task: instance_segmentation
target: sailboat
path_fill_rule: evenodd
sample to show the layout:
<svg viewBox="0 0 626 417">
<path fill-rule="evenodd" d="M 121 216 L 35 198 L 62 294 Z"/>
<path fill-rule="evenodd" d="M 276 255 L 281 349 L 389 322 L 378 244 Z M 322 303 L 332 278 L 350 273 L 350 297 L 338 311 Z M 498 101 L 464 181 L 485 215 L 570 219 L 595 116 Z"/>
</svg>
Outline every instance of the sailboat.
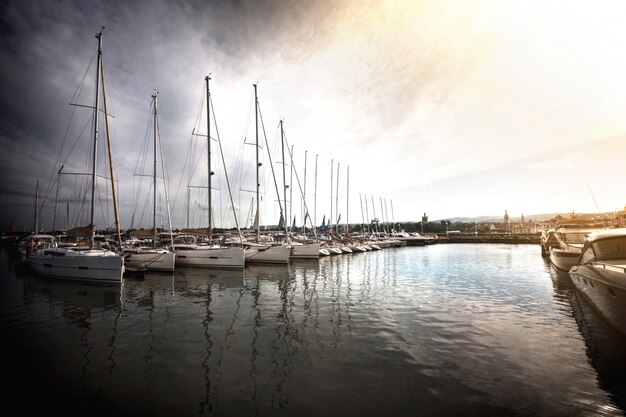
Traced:
<svg viewBox="0 0 626 417">
<path fill-rule="evenodd" d="M 260 185 L 259 172 L 261 165 L 259 162 L 259 152 L 258 133 L 259 129 L 258 122 L 258 112 L 259 106 L 257 92 L 257 85 L 254 83 L 255 103 L 256 156 L 256 222 L 255 220 L 256 232 L 254 241 L 246 241 L 246 263 L 288 264 L 291 251 L 290 247 L 281 243 L 279 244 L 266 243 L 261 241 L 259 216 L 260 204 Z"/>
<path fill-rule="evenodd" d="M 157 103 L 158 91 L 152 95 L 154 132 L 153 139 L 153 190 L 152 230 L 141 230 L 136 232 L 149 232 L 142 234 L 147 234 L 151 239 L 151 245 L 147 246 L 143 245 L 139 246 L 126 246 L 123 248 L 125 264 L 129 269 L 154 271 L 173 272 L 175 267 L 175 252 L 163 247 L 157 247 L 158 241 L 156 224 L 157 166 L 157 151 L 158 147 L 157 138 L 158 123 L 157 122 Z M 169 217 L 169 205 L 168 207 L 168 219 Z M 170 234 L 171 232 L 171 221 L 170 223 Z"/>
<path fill-rule="evenodd" d="M 285 227 L 285 231 L 290 247 L 290 259 L 318 259 L 320 255 L 320 247 L 319 243 L 308 239 L 296 240 Z M 280 121 L 281 139 L 281 147 L 284 161 L 284 149 L 286 139 L 284 131 L 283 120 Z M 306 211 L 304 218 L 304 222 L 303 231 L 306 231 L 306 222 L 307 218 L 311 221 L 306 204 L 304 193 L 303 194 L 303 201 Z M 289 155 L 291 163 L 290 163 L 293 174 L 293 156 L 290 151 Z M 283 163 L 283 182 L 286 182 L 286 177 Z M 286 192 L 287 186 L 285 186 L 284 200 L 286 205 Z M 305 188 L 306 186 L 306 163 L 305 165 Z M 317 238 L 314 227 L 312 229 L 316 238 Z"/>
<path fill-rule="evenodd" d="M 91 185 L 91 200 L 90 225 L 78 229 L 88 240 L 88 245 L 73 248 L 63 247 L 50 247 L 37 250 L 29 254 L 29 261 L 32 268 L 35 272 L 43 276 L 64 279 L 100 282 L 121 282 L 124 271 L 124 264 L 122 256 L 112 251 L 96 246 L 94 217 L 96 197 L 95 191 L 96 187 L 97 167 L 96 168 L 98 138 L 98 114 L 103 111 L 109 148 L 109 164 L 111 168 L 111 181 L 113 196 L 113 203 L 119 242 L 120 235 L 113 169 L 111 162 L 111 150 L 108 138 L 108 124 L 106 102 L 106 95 L 103 101 L 103 110 L 100 109 L 100 85 L 102 80 L 102 91 L 104 95 L 104 84 L 102 54 L 102 29 L 96 36 L 98 43 L 95 91 L 95 103 L 93 109 L 93 131 Z"/>
<path fill-rule="evenodd" d="M 210 76 L 205 76 L 206 90 L 207 112 L 207 149 L 208 153 L 207 160 L 207 174 L 208 182 L 207 186 L 208 204 L 208 227 L 205 232 L 208 237 L 208 243 L 199 242 L 199 237 L 193 234 L 183 234 L 176 237 L 173 242 L 172 247 L 176 254 L 175 264 L 178 266 L 190 266 L 210 268 L 235 269 L 243 269 L 245 265 L 245 252 L 243 247 L 235 246 L 227 246 L 212 244 L 211 240 L 212 236 L 212 212 L 211 189 L 211 178 L 214 173 L 211 170 L 211 136 L 210 132 L 211 106 L 210 88 L 209 86 Z"/>
</svg>

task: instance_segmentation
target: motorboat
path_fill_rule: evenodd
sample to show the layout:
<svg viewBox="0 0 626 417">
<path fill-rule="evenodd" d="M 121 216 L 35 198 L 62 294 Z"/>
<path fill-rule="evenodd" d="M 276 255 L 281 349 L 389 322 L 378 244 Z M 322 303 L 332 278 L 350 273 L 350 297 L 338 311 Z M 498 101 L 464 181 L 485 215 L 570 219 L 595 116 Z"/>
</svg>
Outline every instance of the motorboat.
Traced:
<svg viewBox="0 0 626 417">
<path fill-rule="evenodd" d="M 569 270 L 569 274 L 575 286 L 601 315 L 606 320 L 621 333 L 626 335 L 626 228 L 620 228 L 591 233 L 585 243 L 577 263 Z"/>
<path fill-rule="evenodd" d="M 572 266 L 576 264 L 581 253 L 582 248 L 587 238 L 590 233 L 606 229 L 604 225 L 588 219 L 564 219 L 556 222 L 553 235 L 549 237 L 549 257 L 552 264 L 559 270 L 567 272 Z"/>
</svg>

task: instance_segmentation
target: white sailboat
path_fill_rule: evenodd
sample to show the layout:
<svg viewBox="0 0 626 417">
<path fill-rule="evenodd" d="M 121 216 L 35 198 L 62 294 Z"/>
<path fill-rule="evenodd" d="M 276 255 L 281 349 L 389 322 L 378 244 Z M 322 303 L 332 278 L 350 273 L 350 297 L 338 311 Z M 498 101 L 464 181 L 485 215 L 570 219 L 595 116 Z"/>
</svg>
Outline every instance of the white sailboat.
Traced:
<svg viewBox="0 0 626 417">
<path fill-rule="evenodd" d="M 288 264 L 291 251 L 289 246 L 282 244 L 262 243 L 260 233 L 260 221 L 256 220 L 256 234 L 253 242 L 245 242 L 246 248 L 246 253 L 245 255 L 247 263 L 282 264 Z M 259 219 L 260 207 L 260 179 L 259 172 L 261 164 L 259 162 L 258 123 L 258 110 L 259 106 L 257 94 L 257 85 L 254 83 L 255 103 L 255 122 L 256 140 L 255 144 L 256 150 L 256 218 Z"/>
<path fill-rule="evenodd" d="M 95 104 L 93 108 L 94 119 L 93 124 L 92 166 L 91 179 L 91 204 L 90 223 L 86 228 L 79 228 L 89 240 L 88 246 L 70 248 L 64 247 L 50 247 L 37 250 L 29 254 L 29 261 L 32 268 L 36 273 L 48 277 L 73 280 L 103 282 L 121 282 L 124 270 L 123 258 L 118 254 L 109 250 L 96 247 L 95 242 L 95 229 L 94 218 L 96 197 L 95 193 L 96 183 L 98 132 L 98 126 L 99 112 L 103 113 L 105 121 L 109 151 L 109 163 L 111 170 L 111 178 L 114 210 L 119 241 L 119 225 L 113 168 L 111 164 L 111 149 L 108 137 L 108 124 L 106 102 L 106 96 L 103 101 L 103 109 L 100 109 L 100 86 L 104 84 L 102 54 L 102 29 L 96 36 L 98 44 L 95 91 Z M 105 90 L 102 86 L 103 95 Z"/>
<path fill-rule="evenodd" d="M 299 241 L 294 238 L 289 231 L 287 223 L 285 221 L 285 232 L 290 249 L 290 259 L 319 259 L 320 254 L 324 255 L 324 253 L 320 251 L 320 247 L 319 243 L 305 238 Z M 306 235 L 306 219 L 308 218 L 311 223 L 311 229 L 317 239 L 317 236 L 313 223 L 308 214 L 308 209 L 306 205 L 305 193 L 302 193 L 303 203 L 306 213 L 304 220 L 303 234 Z M 284 130 L 283 121 L 280 121 L 281 139 L 281 146 L 283 161 L 285 160 L 285 156 L 284 149 L 286 141 Z M 294 165 L 292 152 L 289 152 L 290 165 L 293 173 L 293 167 Z M 284 196 L 285 208 L 287 203 L 287 198 L 286 193 L 287 185 L 284 186 Z M 283 182 L 286 182 L 285 165 L 283 162 Z M 306 185 L 306 163 L 305 165 L 305 187 Z M 298 179 L 297 174 L 296 175 L 296 179 Z"/>
<path fill-rule="evenodd" d="M 211 268 L 234 269 L 243 269 L 245 265 L 245 252 L 243 247 L 235 246 L 227 246 L 210 243 L 212 236 L 212 212 L 211 189 L 211 177 L 213 173 L 211 170 L 211 126 L 210 122 L 211 116 L 211 105 L 210 88 L 209 86 L 210 76 L 205 76 L 206 88 L 207 114 L 207 149 L 208 153 L 207 160 L 207 169 L 208 185 L 207 189 L 208 199 L 208 227 L 205 234 L 209 237 L 209 243 L 198 242 L 198 237 L 190 234 L 180 235 L 174 239 L 172 247 L 176 254 L 175 264 L 178 266 L 189 266 Z"/>
<path fill-rule="evenodd" d="M 125 262 L 127 269 L 169 272 L 173 272 L 175 267 L 175 261 L 176 253 L 165 247 L 158 247 L 157 231 L 156 224 L 157 166 L 158 142 L 157 103 L 158 91 L 152 95 L 153 115 L 153 185 L 152 190 L 153 196 L 152 221 L 152 229 L 148 231 L 151 239 L 151 245 L 127 246 L 123 247 Z M 167 197 L 167 188 L 164 186 L 165 193 Z M 168 204 L 168 221 L 169 219 L 169 206 Z M 171 220 L 169 229 L 171 234 Z"/>
</svg>

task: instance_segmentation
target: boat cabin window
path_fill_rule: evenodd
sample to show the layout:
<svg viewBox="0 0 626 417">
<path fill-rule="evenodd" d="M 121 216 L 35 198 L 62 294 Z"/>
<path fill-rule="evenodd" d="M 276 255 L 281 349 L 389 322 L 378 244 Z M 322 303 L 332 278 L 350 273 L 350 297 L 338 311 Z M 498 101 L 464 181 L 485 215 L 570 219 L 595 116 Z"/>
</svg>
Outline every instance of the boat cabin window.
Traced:
<svg viewBox="0 0 626 417">
<path fill-rule="evenodd" d="M 572 244 L 572 243 L 577 244 L 583 244 L 586 240 L 587 233 L 562 233 L 561 235 L 561 239 L 565 242 Z"/>
<path fill-rule="evenodd" d="M 623 258 L 626 253 L 626 237 L 618 237 L 612 238 L 599 240 L 593 243 L 592 245 L 597 258 L 610 259 Z"/>
<path fill-rule="evenodd" d="M 585 246 L 587 247 L 583 249 L 581 256 L 581 261 L 582 263 L 586 263 L 591 261 L 596 257 L 593 246 Z"/>
</svg>

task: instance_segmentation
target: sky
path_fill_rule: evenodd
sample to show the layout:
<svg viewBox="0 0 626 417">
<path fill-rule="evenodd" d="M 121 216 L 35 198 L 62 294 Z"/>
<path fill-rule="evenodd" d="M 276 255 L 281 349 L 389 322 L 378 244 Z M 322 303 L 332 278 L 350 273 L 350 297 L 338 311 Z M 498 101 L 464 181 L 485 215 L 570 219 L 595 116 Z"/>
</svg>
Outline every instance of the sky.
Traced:
<svg viewBox="0 0 626 417">
<path fill-rule="evenodd" d="M 256 83 L 262 124 L 260 130 L 261 224 L 277 224 L 279 216 L 277 188 L 282 199 L 284 165 L 288 190 L 287 216 L 301 224 L 306 209 L 318 226 L 323 218 L 358 223 L 378 218 L 384 221 L 419 221 L 425 212 L 431 220 L 489 215 L 533 218 L 532 214 L 613 211 L 626 207 L 626 77 L 626 4 L 620 1 L 366 1 L 128 1 L 3 0 L 0 29 L 0 231 L 6 231 L 12 221 L 18 230 L 32 230 L 36 194 L 40 229 L 62 228 L 86 221 L 77 214 L 89 193 L 79 183 L 84 176 L 62 175 L 57 199 L 57 174 L 62 164 L 65 172 L 88 172 L 91 142 L 88 106 L 93 106 L 95 34 L 103 27 L 103 55 L 106 98 L 122 227 L 150 227 L 151 209 L 143 191 L 152 161 L 143 159 L 152 139 L 151 95 L 158 90 L 158 130 L 163 152 L 158 195 L 158 222 L 164 223 L 169 204 L 174 228 L 189 226 L 206 227 L 207 205 L 206 186 L 206 137 L 205 76 L 211 73 L 213 198 L 214 226 L 233 227 L 235 221 L 226 183 L 228 173 L 238 225 L 250 225 L 254 211 L 255 158 L 254 87 Z M 98 208 L 96 222 L 99 228 L 111 225 L 112 209 Z M 279 124 L 281 119 L 293 161 L 281 155 Z M 106 181 L 99 183 L 97 203 L 107 203 Z M 274 168 L 278 183 L 275 187 L 270 168 Z"/>
</svg>

